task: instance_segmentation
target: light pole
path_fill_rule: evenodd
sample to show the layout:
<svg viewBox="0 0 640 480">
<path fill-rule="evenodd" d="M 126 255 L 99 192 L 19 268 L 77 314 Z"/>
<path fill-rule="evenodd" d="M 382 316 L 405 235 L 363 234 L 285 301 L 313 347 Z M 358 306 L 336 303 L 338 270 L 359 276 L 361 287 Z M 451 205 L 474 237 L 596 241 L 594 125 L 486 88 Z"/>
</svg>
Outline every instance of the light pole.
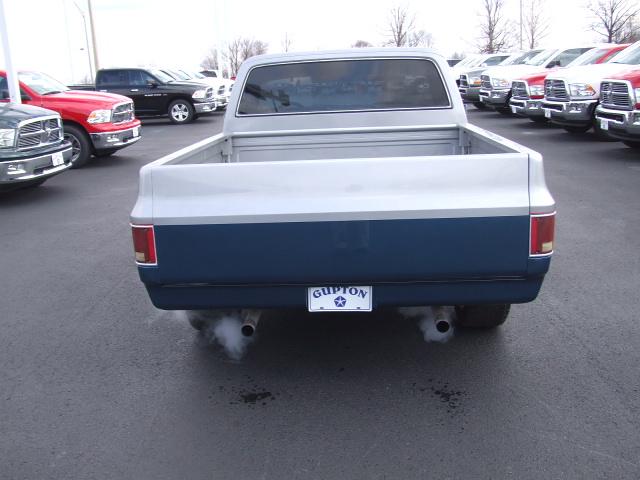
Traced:
<svg viewBox="0 0 640 480">
<path fill-rule="evenodd" d="M 87 29 L 87 25 L 84 11 L 83 11 L 74 0 L 74 4 L 78 10 L 82 18 L 84 27 L 85 39 L 88 61 L 90 78 L 90 82 L 95 81 L 95 77 L 93 67 L 93 65 L 89 48 L 89 41 Z"/>
<path fill-rule="evenodd" d="M 5 59 L 7 80 L 10 100 L 11 102 L 20 104 L 22 100 L 21 97 L 17 73 L 14 69 L 7 27 L 6 16 L 4 5 L 4 0 L 0 0 L 0 33 Z"/>
<path fill-rule="evenodd" d="M 89 19 L 91 31 L 92 45 L 92 49 L 96 72 L 99 68 L 99 61 L 97 51 L 97 44 L 96 40 L 94 18 L 92 6 L 92 0 L 87 0 L 89 15 Z"/>
<path fill-rule="evenodd" d="M 520 44 L 520 50 L 524 49 L 523 48 L 523 0 L 520 0 L 519 4 L 520 8 L 520 34 L 519 38 Z"/>
</svg>

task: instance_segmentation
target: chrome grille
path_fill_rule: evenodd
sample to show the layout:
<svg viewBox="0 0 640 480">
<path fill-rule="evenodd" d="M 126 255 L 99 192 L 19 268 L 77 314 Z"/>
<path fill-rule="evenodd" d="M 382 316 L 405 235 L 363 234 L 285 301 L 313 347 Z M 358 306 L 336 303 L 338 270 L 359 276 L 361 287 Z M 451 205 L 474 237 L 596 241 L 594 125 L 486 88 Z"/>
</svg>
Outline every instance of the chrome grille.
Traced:
<svg viewBox="0 0 640 480">
<path fill-rule="evenodd" d="M 514 81 L 512 84 L 512 98 L 529 99 L 529 96 L 526 82 L 520 81 Z"/>
<path fill-rule="evenodd" d="M 623 82 L 603 81 L 601 85 L 600 101 L 602 105 L 609 108 L 627 110 L 633 110 L 633 103 L 630 90 L 627 83 Z"/>
<path fill-rule="evenodd" d="M 128 102 L 116 106 L 113 110 L 112 117 L 112 124 L 118 124 L 128 122 L 134 120 L 134 109 L 133 102 Z"/>
<path fill-rule="evenodd" d="M 459 86 L 461 87 L 465 87 L 465 88 L 469 86 L 468 79 L 467 75 L 463 74 L 460 77 L 460 81 Z"/>
<path fill-rule="evenodd" d="M 30 120 L 20 125 L 17 136 L 17 148 L 21 150 L 31 149 L 56 143 L 62 140 L 63 136 L 62 122 L 59 117 Z"/>
<path fill-rule="evenodd" d="M 562 80 L 546 79 L 544 85 L 545 98 L 551 100 L 564 101 L 568 101 L 569 98 L 568 95 L 565 82 Z"/>
<path fill-rule="evenodd" d="M 482 88 L 491 90 L 492 88 L 491 80 L 489 76 L 487 75 L 481 75 L 481 86 Z"/>
</svg>

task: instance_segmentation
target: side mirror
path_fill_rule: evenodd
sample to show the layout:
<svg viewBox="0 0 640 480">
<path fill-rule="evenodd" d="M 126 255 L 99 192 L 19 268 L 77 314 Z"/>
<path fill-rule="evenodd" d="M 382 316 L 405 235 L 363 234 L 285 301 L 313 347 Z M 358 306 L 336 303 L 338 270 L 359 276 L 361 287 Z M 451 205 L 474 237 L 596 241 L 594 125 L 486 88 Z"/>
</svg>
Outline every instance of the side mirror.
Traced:
<svg viewBox="0 0 640 480">
<path fill-rule="evenodd" d="M 558 60 L 554 60 L 556 61 L 549 62 L 546 67 L 547 68 L 551 68 L 562 65 L 560 64 L 562 63 Z"/>
<path fill-rule="evenodd" d="M 30 101 L 31 99 L 31 97 L 25 93 L 23 91 L 21 94 L 21 100 L 24 101 Z"/>
<path fill-rule="evenodd" d="M 488 66 L 486 62 L 484 63 L 483 63 L 479 66 L 483 67 L 487 67 Z"/>
<path fill-rule="evenodd" d="M 150 88 L 157 88 L 158 86 L 158 82 L 154 80 L 149 80 L 147 84 Z"/>
<path fill-rule="evenodd" d="M 0 99 L 4 100 L 10 98 L 9 90 L 8 89 L 4 89 L 0 91 Z"/>
</svg>

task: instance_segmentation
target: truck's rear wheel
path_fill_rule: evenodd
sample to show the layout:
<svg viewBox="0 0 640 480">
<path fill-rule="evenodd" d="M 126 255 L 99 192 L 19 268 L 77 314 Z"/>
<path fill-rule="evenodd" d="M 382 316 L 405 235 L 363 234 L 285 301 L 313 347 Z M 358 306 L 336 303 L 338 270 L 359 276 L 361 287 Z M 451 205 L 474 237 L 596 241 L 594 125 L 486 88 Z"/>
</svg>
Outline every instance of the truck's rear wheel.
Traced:
<svg viewBox="0 0 640 480">
<path fill-rule="evenodd" d="M 168 112 L 169 118 L 172 123 L 177 124 L 183 124 L 188 123 L 194 120 L 194 109 L 192 105 L 188 101 L 179 99 L 174 101 L 169 105 Z"/>
<path fill-rule="evenodd" d="M 511 305 L 509 304 L 498 304 L 494 305 L 478 305 L 456 306 L 457 324 L 463 327 L 470 328 L 494 328 L 503 324 L 507 320 Z"/>
<path fill-rule="evenodd" d="M 640 141 L 630 141 L 626 140 L 622 142 L 627 146 L 631 148 L 638 149 L 640 149 Z"/>
<path fill-rule="evenodd" d="M 85 165 L 89 161 L 91 154 L 91 143 L 86 133 L 80 128 L 74 125 L 64 125 L 64 138 L 71 143 L 72 149 L 71 168 L 79 168 Z"/>
</svg>

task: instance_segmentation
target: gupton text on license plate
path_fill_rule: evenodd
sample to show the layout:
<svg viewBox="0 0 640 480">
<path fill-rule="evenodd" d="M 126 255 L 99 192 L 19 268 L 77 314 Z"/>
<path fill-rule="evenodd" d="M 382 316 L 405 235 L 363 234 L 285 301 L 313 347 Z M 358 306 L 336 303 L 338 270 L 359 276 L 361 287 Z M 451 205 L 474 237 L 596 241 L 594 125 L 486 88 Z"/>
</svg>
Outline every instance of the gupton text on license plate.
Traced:
<svg viewBox="0 0 640 480">
<path fill-rule="evenodd" d="M 372 311 L 372 290 L 371 286 L 324 286 L 322 287 L 312 287 L 308 288 L 308 308 L 310 312 L 345 311 Z"/>
</svg>

